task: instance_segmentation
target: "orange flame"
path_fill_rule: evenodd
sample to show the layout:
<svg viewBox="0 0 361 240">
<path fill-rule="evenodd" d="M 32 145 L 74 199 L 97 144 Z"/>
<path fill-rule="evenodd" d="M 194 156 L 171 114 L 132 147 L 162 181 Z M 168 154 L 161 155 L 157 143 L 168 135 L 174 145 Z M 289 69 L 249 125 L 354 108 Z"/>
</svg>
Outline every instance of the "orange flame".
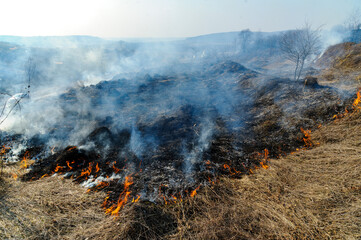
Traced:
<svg viewBox="0 0 361 240">
<path fill-rule="evenodd" d="M 266 165 L 266 161 L 268 160 L 269 153 L 268 149 L 264 149 L 264 157 L 263 161 L 260 162 L 261 167 L 265 169 L 268 169 L 269 167 L 270 166 Z"/>
<path fill-rule="evenodd" d="M 208 182 L 212 185 L 214 185 L 216 183 L 217 179 L 213 179 L 212 181 L 211 177 L 208 176 Z"/>
<path fill-rule="evenodd" d="M 95 187 L 100 188 L 104 188 L 110 185 L 109 182 L 101 182 Z"/>
<path fill-rule="evenodd" d="M 260 162 L 260 166 L 261 164 L 262 168 L 267 169 L 269 168 L 269 166 L 262 162 Z"/>
<path fill-rule="evenodd" d="M 71 151 L 78 148 L 75 146 L 71 147 L 66 151 Z"/>
<path fill-rule="evenodd" d="M 13 173 L 11 173 L 12 176 L 14 180 L 17 180 L 18 176 L 17 174 Z"/>
<path fill-rule="evenodd" d="M 115 204 L 110 207 L 104 211 L 107 213 L 105 214 L 118 215 L 121 208 L 123 208 L 126 203 L 127 203 L 129 195 L 131 194 L 131 191 L 129 189 L 130 187 L 133 183 L 133 178 L 130 176 L 126 176 L 125 178 L 124 189 L 122 193 L 120 195 L 116 205 Z M 106 198 L 104 203 L 102 204 L 105 206 L 106 206 L 107 200 L 109 198 Z"/>
<path fill-rule="evenodd" d="M 70 171 L 71 169 L 72 171 L 73 167 L 71 167 L 69 161 L 66 161 L 67 165 L 69 168 Z"/>
<path fill-rule="evenodd" d="M 197 190 L 199 190 L 200 186 L 200 184 L 198 187 L 191 192 L 190 197 L 192 197 L 192 198 L 196 196 L 197 194 Z"/>
<path fill-rule="evenodd" d="M 161 184 L 158 189 L 158 192 L 159 196 L 163 198 L 165 204 L 167 205 L 168 203 L 166 198 L 162 193 L 162 187 L 169 187 L 167 185 Z"/>
<path fill-rule="evenodd" d="M 268 159 L 269 152 L 268 149 L 264 149 L 265 155 L 264 159 L 266 159 L 264 160 Z"/>
<path fill-rule="evenodd" d="M 64 168 L 65 167 L 61 166 L 57 165 L 54 171 L 54 172 L 58 172 Z"/>
<path fill-rule="evenodd" d="M 97 191 L 109 186 L 111 184 L 108 182 L 100 182 L 99 184 L 94 187 L 91 188 L 87 190 L 87 192 L 96 191 Z"/>
<path fill-rule="evenodd" d="M 29 153 L 30 152 L 26 151 L 21 162 L 21 166 L 20 167 L 25 169 L 28 168 L 29 164 L 28 163 L 29 157 Z"/>
<path fill-rule="evenodd" d="M 361 88 L 357 93 L 357 98 L 354 100 L 353 105 L 354 109 L 359 108 L 357 109 L 361 109 L 361 107 L 359 106 L 358 106 L 361 101 Z"/>
<path fill-rule="evenodd" d="M 233 175 L 240 174 L 243 172 L 239 171 L 235 170 L 237 169 L 231 168 L 228 164 L 224 164 L 223 167 L 224 169 L 228 169 L 230 174 Z"/>
<path fill-rule="evenodd" d="M 135 203 L 139 201 L 140 197 L 140 194 L 139 196 L 138 194 L 136 199 L 133 197 L 132 203 Z"/>
<path fill-rule="evenodd" d="M 122 170 L 115 167 L 116 162 L 115 161 L 112 167 L 113 171 L 116 173 L 120 172 Z"/>
<path fill-rule="evenodd" d="M 90 161 L 89 166 L 87 169 L 83 170 L 82 171 L 80 176 L 78 177 L 82 177 L 85 176 L 86 180 L 91 173 L 92 169 L 92 161 L 91 163 Z"/>
<path fill-rule="evenodd" d="M 49 176 L 49 174 L 44 174 L 40 179 L 44 178 L 45 177 Z"/>
<path fill-rule="evenodd" d="M 303 140 L 305 144 L 303 145 L 307 148 L 312 147 L 314 145 L 312 140 L 311 137 L 311 130 L 305 130 L 301 127 L 300 129 L 301 131 L 304 135 Z"/>
<path fill-rule="evenodd" d="M 11 147 L 5 147 L 7 146 L 3 145 L 0 151 L 0 155 L 5 155 L 7 150 L 11 149 L 9 148 Z"/>
<path fill-rule="evenodd" d="M 361 109 L 361 105 L 360 107 L 359 105 L 361 101 L 361 89 L 359 89 L 356 95 L 358 96 L 354 99 L 352 106 L 353 110 L 352 114 L 354 113 L 360 109 Z M 344 113 L 336 114 L 332 117 L 335 119 L 336 122 L 339 118 L 340 119 L 348 115 L 349 113 L 349 112 L 346 107 Z"/>
</svg>

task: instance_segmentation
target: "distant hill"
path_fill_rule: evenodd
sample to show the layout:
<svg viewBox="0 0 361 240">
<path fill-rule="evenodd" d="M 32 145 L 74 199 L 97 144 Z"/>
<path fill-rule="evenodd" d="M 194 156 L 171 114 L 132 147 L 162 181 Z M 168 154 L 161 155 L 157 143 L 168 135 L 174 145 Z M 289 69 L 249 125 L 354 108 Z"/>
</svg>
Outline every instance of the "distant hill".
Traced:
<svg viewBox="0 0 361 240">
<path fill-rule="evenodd" d="M 5 42 L 28 46 L 31 47 L 45 47 L 49 48 L 54 47 L 69 47 L 70 44 L 89 45 L 96 45 L 104 43 L 109 41 L 98 37 L 77 35 L 71 36 L 36 36 L 30 37 L 14 36 L 4 35 L 0 37 L 0 41 Z"/>
</svg>

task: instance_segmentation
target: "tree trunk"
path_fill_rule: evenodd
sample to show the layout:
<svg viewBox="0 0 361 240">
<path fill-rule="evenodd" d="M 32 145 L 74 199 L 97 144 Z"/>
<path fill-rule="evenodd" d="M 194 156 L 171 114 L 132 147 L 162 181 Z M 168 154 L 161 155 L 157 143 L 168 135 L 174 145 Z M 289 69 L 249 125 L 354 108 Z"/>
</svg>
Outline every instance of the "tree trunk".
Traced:
<svg viewBox="0 0 361 240">
<path fill-rule="evenodd" d="M 295 71 L 294 72 L 294 80 L 296 80 L 298 70 L 299 66 L 299 58 L 297 58 Z"/>
<path fill-rule="evenodd" d="M 299 80 L 302 72 L 305 60 L 304 57 L 301 61 L 301 67 L 300 65 L 298 75 L 296 80 Z"/>
</svg>

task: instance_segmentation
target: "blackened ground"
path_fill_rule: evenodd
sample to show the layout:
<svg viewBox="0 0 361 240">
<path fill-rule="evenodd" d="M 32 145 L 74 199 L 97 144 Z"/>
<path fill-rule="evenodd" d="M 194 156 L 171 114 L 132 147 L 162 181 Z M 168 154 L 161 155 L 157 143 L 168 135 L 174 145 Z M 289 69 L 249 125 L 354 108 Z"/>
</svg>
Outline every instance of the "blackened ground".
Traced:
<svg viewBox="0 0 361 240">
<path fill-rule="evenodd" d="M 208 71 L 200 73 L 186 73 L 182 75 L 145 77 L 142 84 L 136 87 L 125 80 L 102 82 L 96 85 L 72 90 L 62 96 L 69 132 L 74 130 L 71 123 L 80 120 L 96 120 L 98 124 L 93 131 L 75 147 L 68 147 L 33 165 L 31 171 L 22 178 L 25 180 L 36 179 L 56 173 L 60 173 L 79 182 L 90 181 L 99 177 L 108 183 L 103 187 L 97 188 L 110 192 L 108 203 L 116 202 L 124 189 L 124 178 L 131 175 L 133 182 L 129 188 L 131 192 L 130 199 L 140 195 L 142 200 L 157 202 L 165 202 L 174 197 L 184 197 L 199 186 L 208 184 L 223 174 L 239 177 L 260 165 L 267 148 L 273 158 L 288 153 L 304 145 L 304 134 L 301 129 L 312 129 L 330 120 L 332 116 L 344 111 L 345 107 L 350 106 L 354 95 L 321 85 L 314 78 L 312 84 L 279 78 L 269 78 L 247 69 L 238 63 L 227 62 L 209 67 Z M 91 105 L 87 114 L 82 107 L 83 101 L 89 101 Z M 106 102 L 113 107 L 108 111 L 102 111 Z M 173 102 L 173 92 L 177 101 Z M 158 107 L 164 103 L 168 107 Z M 94 116 L 98 112 L 103 113 Z"/>
</svg>

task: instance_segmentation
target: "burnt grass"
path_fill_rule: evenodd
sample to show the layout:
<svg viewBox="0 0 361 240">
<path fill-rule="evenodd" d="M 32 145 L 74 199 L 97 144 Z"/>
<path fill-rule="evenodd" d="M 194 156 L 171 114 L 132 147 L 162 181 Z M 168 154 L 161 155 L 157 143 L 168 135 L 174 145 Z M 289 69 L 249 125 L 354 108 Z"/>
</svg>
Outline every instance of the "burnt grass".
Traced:
<svg viewBox="0 0 361 240">
<path fill-rule="evenodd" d="M 250 173 L 250 169 L 259 168 L 262 161 L 266 163 L 265 148 L 269 151 L 270 157 L 277 157 L 291 152 L 304 146 L 304 134 L 300 129 L 312 129 L 331 120 L 333 116 L 342 112 L 353 103 L 354 93 L 342 92 L 335 88 L 318 85 L 317 80 L 307 82 L 264 76 L 246 68 L 234 61 L 213 65 L 201 72 L 139 77 L 142 84 L 136 86 L 123 79 L 101 82 L 96 85 L 71 89 L 61 97 L 67 124 L 59 123 L 47 137 L 64 137 L 68 133 L 76 131 L 73 124 L 80 119 L 96 121 L 92 131 L 75 146 L 68 146 L 37 161 L 21 179 L 25 181 L 32 181 L 58 173 L 79 183 L 88 181 L 90 189 L 107 191 L 109 200 L 102 206 L 106 208 L 117 202 L 124 189 L 124 177 L 132 176 L 132 183 L 129 188 L 130 194 L 128 202 L 140 196 L 140 201 L 162 203 L 172 202 L 175 196 L 177 199 L 187 197 L 197 187 L 206 185 L 223 175 L 238 177 Z M 41 155 L 42 142 L 29 140 L 28 154 L 32 157 Z M 82 106 L 85 98 L 91 106 L 86 112 L 78 111 Z M 101 176 L 106 185 L 91 184 L 91 180 Z M 135 135 L 141 143 L 142 152 L 134 148 Z M 171 102 L 171 111 L 157 106 Z M 171 98 L 175 90 L 178 95 L 175 104 Z M 198 87 L 207 88 L 207 95 L 203 95 Z M 113 108 L 104 110 L 104 103 L 110 104 Z M 116 175 L 120 176 L 111 180 L 105 179 Z"/>
</svg>

